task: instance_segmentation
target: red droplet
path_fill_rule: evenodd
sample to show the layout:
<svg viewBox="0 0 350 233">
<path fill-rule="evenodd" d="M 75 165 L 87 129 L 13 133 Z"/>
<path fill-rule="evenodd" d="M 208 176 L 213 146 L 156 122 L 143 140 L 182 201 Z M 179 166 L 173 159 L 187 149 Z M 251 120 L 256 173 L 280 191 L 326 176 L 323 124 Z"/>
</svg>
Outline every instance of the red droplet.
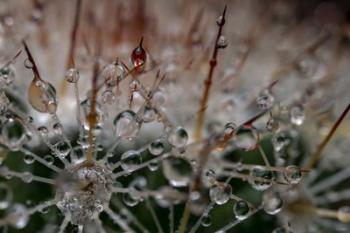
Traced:
<svg viewBox="0 0 350 233">
<path fill-rule="evenodd" d="M 146 61 L 147 56 L 146 52 L 143 48 L 142 45 L 143 41 L 143 37 L 142 36 L 139 46 L 134 49 L 131 55 L 131 60 L 136 70 L 140 72 L 143 70 L 144 65 Z"/>
</svg>

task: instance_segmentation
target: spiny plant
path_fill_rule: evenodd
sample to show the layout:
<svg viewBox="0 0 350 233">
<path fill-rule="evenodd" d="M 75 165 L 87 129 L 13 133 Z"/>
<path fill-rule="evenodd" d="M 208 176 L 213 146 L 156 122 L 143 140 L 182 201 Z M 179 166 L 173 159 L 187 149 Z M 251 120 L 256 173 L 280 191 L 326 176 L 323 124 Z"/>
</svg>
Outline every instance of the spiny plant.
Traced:
<svg viewBox="0 0 350 233">
<path fill-rule="evenodd" d="M 296 2 L 273 0 L 267 4 L 257 1 L 233 2 L 224 7 L 215 24 L 218 3 L 197 1 L 174 3 L 155 1 L 151 11 L 143 0 L 126 2 L 83 0 L 54 2 L 40 0 L 31 2 L 5 1 L 6 10 L 0 12 L 1 24 L 0 50 L 3 63 L 0 69 L 0 177 L 0 225 L 4 232 L 174 232 L 179 233 L 257 231 L 255 218 L 273 225 L 273 232 L 347 232 L 350 228 L 350 208 L 346 204 L 349 199 L 348 135 L 340 129 L 348 127 L 347 115 L 350 108 L 347 90 L 333 83 L 347 84 L 347 64 L 349 44 L 349 23 L 333 4 L 319 4 L 313 17 L 295 18 L 291 13 Z M 57 24 L 60 20 L 70 22 L 70 30 Z M 245 34 L 240 31 L 247 26 L 234 24 L 235 20 L 249 24 Z M 278 42 L 282 47 L 277 53 L 271 52 Z M 68 10 L 62 16 L 59 9 Z M 335 17 L 323 19 L 329 13 Z"/>
</svg>

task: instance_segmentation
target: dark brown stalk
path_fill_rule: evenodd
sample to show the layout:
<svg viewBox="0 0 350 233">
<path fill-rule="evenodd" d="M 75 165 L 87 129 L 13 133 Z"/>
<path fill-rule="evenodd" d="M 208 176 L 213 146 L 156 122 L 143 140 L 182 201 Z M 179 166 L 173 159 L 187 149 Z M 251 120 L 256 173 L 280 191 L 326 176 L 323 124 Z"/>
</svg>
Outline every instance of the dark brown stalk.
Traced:
<svg viewBox="0 0 350 233">
<path fill-rule="evenodd" d="M 39 72 L 33 57 L 25 41 L 23 39 L 22 43 L 25 49 L 25 51 L 27 55 L 27 57 L 31 64 L 31 67 L 26 67 L 29 68 L 33 71 L 34 75 L 34 79 L 38 80 L 43 81 L 41 77 L 40 76 Z"/>
<path fill-rule="evenodd" d="M 215 68 L 217 65 L 217 58 L 219 49 L 218 43 L 219 39 L 222 34 L 223 27 L 225 23 L 226 5 L 225 7 L 221 17 L 221 22 L 218 23 L 218 27 L 219 26 L 217 35 L 212 56 L 209 62 L 209 71 L 206 79 L 204 82 L 204 90 L 201 99 L 198 112 L 197 113 L 197 119 L 195 127 L 194 136 L 195 139 L 198 140 L 202 137 L 202 130 L 205 118 L 205 112 L 209 98 L 211 86 L 212 86 L 212 81 Z"/>
</svg>

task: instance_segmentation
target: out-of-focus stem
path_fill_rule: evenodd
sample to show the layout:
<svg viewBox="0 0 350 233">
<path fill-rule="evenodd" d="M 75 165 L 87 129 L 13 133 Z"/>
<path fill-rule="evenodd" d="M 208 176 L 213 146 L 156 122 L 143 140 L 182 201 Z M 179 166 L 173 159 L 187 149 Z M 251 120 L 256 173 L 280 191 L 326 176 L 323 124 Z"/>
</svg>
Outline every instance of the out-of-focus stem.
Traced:
<svg viewBox="0 0 350 233">
<path fill-rule="evenodd" d="M 315 165 L 322 155 L 322 153 L 324 149 L 334 134 L 341 123 L 349 112 L 350 110 L 350 103 L 345 109 L 332 127 L 330 131 L 324 139 L 319 145 L 316 150 L 309 158 L 306 164 L 305 169 L 310 169 L 315 166 Z"/>
<path fill-rule="evenodd" d="M 75 67 L 74 60 L 76 43 L 77 33 L 79 24 L 80 14 L 81 10 L 82 0 L 77 0 L 76 5 L 74 20 L 72 29 L 70 37 L 70 45 L 69 49 L 68 58 L 66 66 L 66 70 Z M 67 83 L 64 78 L 61 84 L 61 86 L 60 90 L 61 96 L 65 96 L 67 87 Z"/>
<path fill-rule="evenodd" d="M 97 117 L 96 107 L 97 101 L 98 85 L 97 80 L 98 82 L 99 65 L 99 61 L 98 59 L 100 56 L 101 49 L 99 44 L 98 46 L 96 60 L 94 64 L 93 72 L 92 85 L 92 91 L 90 107 L 90 111 L 88 115 L 87 116 L 87 121 L 89 125 L 88 138 L 89 147 L 87 151 L 86 157 L 87 161 L 92 161 L 93 159 L 93 150 L 94 138 L 93 129 L 96 125 L 97 121 Z M 97 43 L 100 43 L 99 39 Z"/>
</svg>

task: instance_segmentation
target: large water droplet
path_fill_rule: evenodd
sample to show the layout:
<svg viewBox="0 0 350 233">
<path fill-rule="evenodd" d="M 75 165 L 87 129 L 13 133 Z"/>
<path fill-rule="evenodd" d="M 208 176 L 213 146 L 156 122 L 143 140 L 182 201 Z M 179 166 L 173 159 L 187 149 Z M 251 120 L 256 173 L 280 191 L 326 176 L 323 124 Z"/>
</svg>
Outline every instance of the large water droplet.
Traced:
<svg viewBox="0 0 350 233">
<path fill-rule="evenodd" d="M 7 144 L 7 145 L 13 149 L 19 148 L 25 141 L 26 139 L 26 130 L 22 123 L 17 119 L 13 118 L 9 118 L 2 126 L 1 130 L 0 128 L 1 135 L 3 139 Z"/>
<path fill-rule="evenodd" d="M 0 87 L 4 87 L 9 85 L 14 81 L 15 77 L 15 73 L 11 66 L 6 66 L 0 69 Z"/>
<path fill-rule="evenodd" d="M 142 163 L 142 159 L 141 155 L 138 151 L 132 150 L 130 150 L 126 152 L 121 156 L 121 165 L 123 169 L 129 172 L 130 172 L 134 171 L 137 167 L 139 165 Z"/>
<path fill-rule="evenodd" d="M 343 206 L 338 209 L 337 216 L 338 220 L 345 223 L 349 223 L 350 221 L 350 207 L 348 206 Z"/>
<path fill-rule="evenodd" d="M 283 173 L 285 180 L 291 184 L 297 184 L 301 181 L 302 177 L 302 174 L 300 168 L 296 166 L 292 165 L 286 167 Z"/>
<path fill-rule="evenodd" d="M 201 220 L 201 225 L 205 227 L 207 227 L 211 225 L 212 224 L 212 220 L 210 216 L 210 215 L 207 214 L 203 216 Z"/>
<path fill-rule="evenodd" d="M 273 191 L 267 192 L 265 192 L 263 196 L 263 208 L 265 212 L 271 215 L 274 215 L 280 212 L 283 206 L 283 201 L 280 196 L 279 193 Z"/>
<path fill-rule="evenodd" d="M 46 155 L 45 157 L 44 155 L 44 160 L 50 165 L 54 163 L 54 157 L 50 155 Z"/>
<path fill-rule="evenodd" d="M 164 150 L 164 143 L 162 139 L 158 139 L 154 141 L 149 144 L 149 152 L 153 155 L 157 155 L 155 156 L 162 154 Z"/>
<path fill-rule="evenodd" d="M 249 182 L 252 186 L 255 189 L 261 191 L 265 190 L 271 187 L 274 179 L 274 175 L 272 171 L 265 170 L 263 167 L 257 166 L 252 169 L 251 168 L 250 174 L 251 178 L 249 178 Z"/>
<path fill-rule="evenodd" d="M 256 149 L 257 145 L 259 141 L 259 137 L 258 133 L 254 128 L 250 128 L 246 127 L 247 128 L 241 128 L 236 134 L 234 141 L 236 147 L 242 150 L 249 151 Z"/>
<path fill-rule="evenodd" d="M 60 141 L 56 143 L 54 147 L 55 147 L 57 154 L 58 157 L 63 159 L 64 158 L 68 155 L 71 149 L 69 145 L 66 141 Z"/>
<path fill-rule="evenodd" d="M 29 172 L 24 172 L 21 174 L 21 178 L 23 182 L 28 183 L 32 182 L 33 178 L 33 174 Z"/>
<path fill-rule="evenodd" d="M 18 229 L 23 229 L 27 224 L 29 220 L 29 215 L 25 206 L 21 204 L 15 204 L 10 210 L 8 215 L 9 223 L 14 227 Z"/>
<path fill-rule="evenodd" d="M 49 113 L 55 113 L 57 108 L 56 91 L 54 87 L 50 84 L 40 80 L 34 79 L 31 84 L 29 88 L 28 94 L 28 98 L 29 102 L 33 108 L 40 112 Z"/>
<path fill-rule="evenodd" d="M 219 205 L 225 204 L 229 200 L 232 193 L 232 187 L 228 184 L 217 184 L 219 185 L 214 185 L 214 186 L 210 188 L 210 193 L 209 191 L 210 198 L 212 201 Z"/>
<path fill-rule="evenodd" d="M 143 122 L 148 123 L 146 122 L 151 122 L 155 120 L 157 115 L 156 112 L 157 111 L 153 108 L 148 106 L 145 106 L 143 111 L 142 118 Z"/>
<path fill-rule="evenodd" d="M 139 202 L 139 200 L 138 199 L 134 199 L 130 194 L 131 193 L 124 193 L 123 196 L 123 201 L 127 206 L 131 207 L 136 206 Z"/>
<path fill-rule="evenodd" d="M 108 65 L 103 69 L 102 74 L 101 74 L 105 81 L 105 83 L 107 86 L 108 87 L 113 87 L 117 85 L 124 77 L 125 75 L 125 71 L 124 67 L 120 64 L 116 62 Z"/>
<path fill-rule="evenodd" d="M 26 164 L 30 164 L 34 163 L 35 159 L 34 158 L 31 154 L 25 154 L 24 157 L 24 161 Z"/>
<path fill-rule="evenodd" d="M 250 208 L 249 204 L 245 201 L 244 200 L 240 200 L 236 202 L 234 206 L 234 213 L 237 219 L 242 220 L 246 219 L 247 218 L 249 214 L 251 209 Z"/>
<path fill-rule="evenodd" d="M 172 129 L 171 130 L 168 135 L 168 139 L 169 143 L 176 147 L 184 147 L 187 143 L 188 139 L 188 135 L 185 129 L 181 127 L 177 127 Z"/>
<path fill-rule="evenodd" d="M 138 72 L 142 71 L 145 63 L 146 63 L 147 55 L 146 51 L 143 49 L 142 44 L 142 38 L 140 44 L 140 45 L 133 50 L 131 56 L 131 61 Z"/>
<path fill-rule="evenodd" d="M 130 110 L 126 110 L 118 114 L 114 121 L 116 135 L 119 137 L 123 138 L 130 139 L 134 138 L 138 133 L 140 129 L 141 126 L 140 121 L 136 113 Z"/>
<path fill-rule="evenodd" d="M 150 171 L 156 171 L 159 167 L 159 161 L 151 161 L 148 163 L 148 167 Z"/>
<path fill-rule="evenodd" d="M 102 96 L 102 103 L 109 104 L 109 105 L 113 104 L 116 100 L 116 96 L 112 90 L 108 89 L 103 92 L 101 98 Z"/>
</svg>

